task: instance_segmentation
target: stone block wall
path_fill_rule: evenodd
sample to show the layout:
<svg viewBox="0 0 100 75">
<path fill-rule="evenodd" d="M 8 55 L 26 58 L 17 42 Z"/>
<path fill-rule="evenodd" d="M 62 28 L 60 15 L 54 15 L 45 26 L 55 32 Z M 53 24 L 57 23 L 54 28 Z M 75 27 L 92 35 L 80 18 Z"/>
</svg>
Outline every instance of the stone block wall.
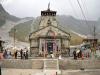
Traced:
<svg viewBox="0 0 100 75">
<path fill-rule="evenodd" d="M 14 59 L 7 59 L 5 60 L 0 60 L 1 66 L 3 68 L 8 68 L 23 69 L 43 69 L 44 65 L 44 60 L 42 59 L 30 59 L 26 60 Z M 73 60 L 61 59 L 63 60 L 59 60 L 59 68 L 63 70 L 72 69 L 74 70 L 83 68 L 88 69 L 100 69 L 100 60 Z M 52 66 L 55 65 L 56 61 L 55 61 L 54 65 L 53 63 L 48 65 L 48 66 Z M 48 63 L 50 63 L 49 61 Z"/>
</svg>

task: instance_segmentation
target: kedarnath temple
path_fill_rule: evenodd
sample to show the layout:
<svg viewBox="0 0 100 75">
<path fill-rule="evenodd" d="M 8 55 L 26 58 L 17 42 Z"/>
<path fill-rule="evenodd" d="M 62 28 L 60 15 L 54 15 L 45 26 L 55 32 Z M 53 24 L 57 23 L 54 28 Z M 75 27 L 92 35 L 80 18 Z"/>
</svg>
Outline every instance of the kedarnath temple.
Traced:
<svg viewBox="0 0 100 75">
<path fill-rule="evenodd" d="M 33 55 L 37 55 L 42 54 L 40 55 L 44 56 L 51 54 L 54 54 L 56 56 L 60 54 L 64 55 L 68 50 L 70 43 L 70 39 L 71 37 L 69 33 L 60 28 L 58 28 L 58 23 L 56 19 L 56 13 L 58 12 L 50 10 L 50 4 L 48 4 L 48 9 L 43 11 L 41 11 L 41 21 L 39 22 L 39 26 L 38 30 L 37 30 L 33 32 L 29 35 L 30 47 L 30 54 Z"/>
</svg>

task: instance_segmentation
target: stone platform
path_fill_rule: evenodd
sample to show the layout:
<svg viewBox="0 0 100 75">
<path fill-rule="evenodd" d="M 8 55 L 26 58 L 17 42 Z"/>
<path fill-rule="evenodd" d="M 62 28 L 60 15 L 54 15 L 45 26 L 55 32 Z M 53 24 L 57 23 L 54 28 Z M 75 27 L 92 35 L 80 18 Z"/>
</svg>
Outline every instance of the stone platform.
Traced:
<svg viewBox="0 0 100 75">
<path fill-rule="evenodd" d="M 57 67 L 58 67 L 60 68 L 58 69 L 65 70 L 71 70 L 69 69 L 74 70 L 78 70 L 82 68 L 87 69 L 100 69 L 100 60 L 78 60 L 64 59 L 59 60 L 57 59 L 46 59 L 48 65 L 45 66 L 50 67 L 51 66 L 50 70 L 51 69 L 56 69 L 56 67 L 56 66 L 55 66 L 53 65 L 57 65 L 56 63 L 57 61 L 54 60 L 57 60 L 58 60 L 58 62 L 58 66 Z M 16 59 L 3 59 L 5 60 L 0 60 L 1 66 L 2 68 L 6 68 L 21 69 L 44 69 L 44 61 L 45 59 L 30 59 L 26 60 Z M 48 61 L 49 60 L 49 61 L 52 60 L 53 63 L 48 62 Z"/>
</svg>

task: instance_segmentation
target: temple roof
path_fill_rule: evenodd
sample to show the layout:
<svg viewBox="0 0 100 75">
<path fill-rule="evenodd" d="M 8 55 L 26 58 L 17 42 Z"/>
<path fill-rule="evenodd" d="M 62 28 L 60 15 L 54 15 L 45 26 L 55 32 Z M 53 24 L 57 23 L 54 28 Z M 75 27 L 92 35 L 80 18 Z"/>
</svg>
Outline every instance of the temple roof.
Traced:
<svg viewBox="0 0 100 75">
<path fill-rule="evenodd" d="M 71 37 L 70 34 L 62 29 L 52 25 L 51 26 L 46 26 L 47 27 L 42 28 L 35 31 L 30 34 L 29 37 L 31 39 L 33 35 L 35 39 L 36 37 L 40 37 L 41 35 L 46 37 L 46 35 L 48 35 L 48 33 L 51 33 L 52 32 L 55 33 L 55 36 L 62 36 L 62 37 L 67 36 L 67 37 Z M 52 35 L 52 34 L 49 34 Z M 52 28 L 50 29 L 50 28 Z M 58 32 L 58 31 L 60 31 Z M 61 34 L 59 35 L 59 34 Z M 56 30 L 57 30 L 57 31 Z M 59 33 L 60 32 L 60 33 Z M 53 34 L 54 35 L 54 34 Z"/>
</svg>

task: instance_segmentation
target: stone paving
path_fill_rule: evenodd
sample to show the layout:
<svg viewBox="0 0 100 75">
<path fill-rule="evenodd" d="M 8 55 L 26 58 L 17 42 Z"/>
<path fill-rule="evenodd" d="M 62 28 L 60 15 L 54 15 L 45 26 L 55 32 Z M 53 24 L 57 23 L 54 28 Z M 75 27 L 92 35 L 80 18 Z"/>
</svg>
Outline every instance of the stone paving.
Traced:
<svg viewBox="0 0 100 75">
<path fill-rule="evenodd" d="M 7 69 L 3 68 L 2 71 L 2 75 L 56 75 L 56 73 L 56 70 L 50 70 L 46 71 L 38 69 Z M 89 69 L 87 70 L 83 70 L 85 71 L 79 70 L 63 70 L 59 73 L 61 74 L 57 74 L 58 75 L 100 75 L 100 69 L 91 69 L 93 70 Z"/>
<path fill-rule="evenodd" d="M 80 70 L 67 70 L 63 71 L 61 75 L 100 75 L 100 68 L 99 70 L 95 69 L 91 69 L 93 70 L 89 69 L 87 70 L 82 71 Z"/>
</svg>

